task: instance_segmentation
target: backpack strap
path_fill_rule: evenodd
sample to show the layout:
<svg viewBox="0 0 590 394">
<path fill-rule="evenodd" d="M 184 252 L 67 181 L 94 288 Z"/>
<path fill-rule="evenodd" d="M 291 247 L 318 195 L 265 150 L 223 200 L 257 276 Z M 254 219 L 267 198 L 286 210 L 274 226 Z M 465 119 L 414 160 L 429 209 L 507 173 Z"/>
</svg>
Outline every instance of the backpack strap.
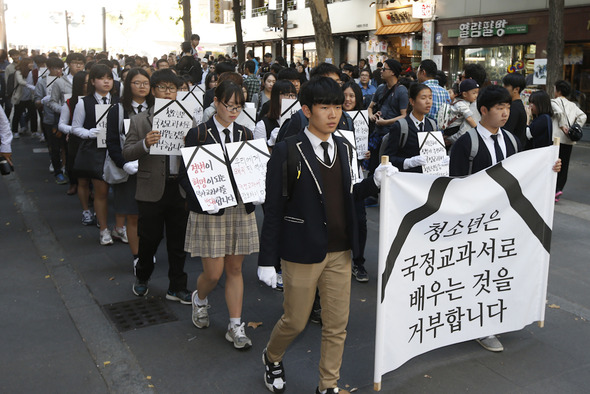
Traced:
<svg viewBox="0 0 590 394">
<path fill-rule="evenodd" d="M 502 129 L 504 133 L 508 138 L 511 142 L 515 152 L 516 154 L 518 151 L 518 146 L 515 138 L 513 134 L 506 130 Z"/>
<path fill-rule="evenodd" d="M 287 147 L 287 160 L 283 164 L 282 173 L 283 177 L 282 182 L 282 196 L 288 199 L 292 197 L 294 187 L 296 182 L 300 175 L 301 167 L 301 163 L 299 153 L 296 144 L 297 144 L 297 140 L 296 136 L 292 136 L 285 139 Z"/>
<path fill-rule="evenodd" d="M 425 117 L 429 122 L 431 126 L 433 131 L 437 131 L 437 125 L 436 121 L 426 116 Z"/>
<path fill-rule="evenodd" d="M 469 134 L 471 141 L 471 149 L 469 159 L 469 164 L 468 175 L 472 174 L 473 161 L 475 156 L 476 156 L 479 149 L 479 137 L 476 128 L 473 128 L 467 131 L 468 135 Z"/>
<path fill-rule="evenodd" d="M 408 124 L 406 118 L 402 118 L 397 121 L 400 125 L 400 137 L 399 146 L 400 148 L 404 148 L 408 138 Z"/>
</svg>

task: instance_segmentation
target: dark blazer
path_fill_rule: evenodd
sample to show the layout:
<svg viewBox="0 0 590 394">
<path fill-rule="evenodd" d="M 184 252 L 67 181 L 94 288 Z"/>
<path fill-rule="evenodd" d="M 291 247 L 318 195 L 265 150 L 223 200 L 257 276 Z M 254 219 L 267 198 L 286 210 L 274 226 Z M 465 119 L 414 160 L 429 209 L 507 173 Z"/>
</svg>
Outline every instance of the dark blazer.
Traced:
<svg viewBox="0 0 590 394">
<path fill-rule="evenodd" d="M 408 135 L 404 147 L 399 146 L 401 132 L 401 128 L 399 122 L 395 122 L 389 129 L 388 144 L 384 152 L 384 154 L 389 156 L 390 162 L 401 171 L 422 173 L 422 166 L 406 169 L 404 169 L 403 164 L 405 159 L 420 155 L 419 141 L 417 133 L 419 132 L 409 114 L 405 118 L 408 125 Z M 431 124 L 432 123 L 425 118 L 424 119 L 424 131 L 433 131 Z"/>
<path fill-rule="evenodd" d="M 533 138 L 527 141 L 524 150 L 548 146 L 552 145 L 552 123 L 551 118 L 548 114 L 544 114 L 534 118 L 529 126 Z"/>
<path fill-rule="evenodd" d="M 450 156 L 449 172 L 450 176 L 464 176 L 469 175 L 469 159 L 471 151 L 471 138 L 469 133 L 464 133 L 453 145 L 451 149 Z M 486 147 L 482 138 L 478 132 L 479 146 L 478 151 L 473 160 L 472 169 L 472 174 L 492 166 L 492 159 L 490 153 Z M 519 139 L 515 137 L 517 145 L 516 150 L 507 135 L 509 132 L 501 128 L 499 132 L 504 133 L 504 140 L 506 144 L 506 158 L 520 151 L 521 147 Z"/>
<path fill-rule="evenodd" d="M 219 132 L 212 117 L 204 124 L 200 124 L 196 127 L 189 130 L 185 138 L 185 147 L 189 147 L 196 146 L 214 144 L 222 144 L 219 140 Z M 208 214 L 201 207 L 190 183 L 184 162 L 182 162 L 179 171 L 179 183 L 186 193 L 187 205 L 190 210 L 202 214 Z M 252 140 L 253 136 L 250 130 L 241 125 L 234 123 L 233 138 L 233 142 Z M 234 188 L 234 194 L 238 197 L 239 191 L 235 189 L 235 183 L 233 179 L 233 174 L 229 162 L 227 166 Z M 255 206 L 251 203 L 245 203 L 245 207 L 248 214 L 255 210 Z M 206 133 L 206 138 L 203 142 L 199 141 L 199 129 L 202 133 Z M 223 215 L 225 209 L 220 209 L 216 216 Z"/>
<path fill-rule="evenodd" d="M 318 263 L 324 260 L 327 253 L 328 240 L 325 204 L 330 203 L 324 200 L 323 183 L 321 178 L 319 164 L 310 141 L 303 132 L 295 136 L 297 149 L 300 156 L 300 174 L 294 186 L 290 199 L 283 196 L 283 164 L 287 159 L 288 150 L 286 141 L 276 143 L 267 166 L 265 213 L 260 240 L 259 266 L 273 266 L 280 258 L 293 262 L 308 264 Z M 378 192 L 372 176 L 353 186 L 351 182 L 350 155 L 354 154 L 341 137 L 333 136 L 342 169 L 343 188 L 348 236 L 353 250 L 358 249 L 357 220 L 354 203 Z"/>
</svg>

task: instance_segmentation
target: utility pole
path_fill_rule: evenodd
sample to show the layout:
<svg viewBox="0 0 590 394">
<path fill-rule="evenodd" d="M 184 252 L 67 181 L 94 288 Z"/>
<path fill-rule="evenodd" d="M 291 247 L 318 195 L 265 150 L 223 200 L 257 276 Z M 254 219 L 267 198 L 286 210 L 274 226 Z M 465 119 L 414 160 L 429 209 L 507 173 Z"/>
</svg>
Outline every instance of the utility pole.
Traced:
<svg viewBox="0 0 590 394">
<path fill-rule="evenodd" d="M 2 49 L 8 50 L 6 31 L 6 21 L 5 12 L 7 7 L 5 6 L 4 1 L 5 0 L 0 0 L 0 26 L 1 24 L 0 31 L 0 44 L 2 47 Z"/>
<path fill-rule="evenodd" d="M 67 9 L 65 12 L 66 36 L 67 38 L 67 54 L 71 53 L 70 52 L 70 46 L 69 27 L 69 17 Z"/>
<path fill-rule="evenodd" d="M 283 13 L 282 17 L 283 25 L 283 56 L 286 62 L 288 60 L 287 57 L 287 33 L 288 17 L 287 12 L 288 14 L 288 5 L 287 0 L 283 0 Z"/>
<path fill-rule="evenodd" d="M 102 15 L 103 33 L 103 51 L 107 52 L 106 51 L 107 49 L 106 38 L 106 8 L 104 7 L 102 7 Z"/>
</svg>

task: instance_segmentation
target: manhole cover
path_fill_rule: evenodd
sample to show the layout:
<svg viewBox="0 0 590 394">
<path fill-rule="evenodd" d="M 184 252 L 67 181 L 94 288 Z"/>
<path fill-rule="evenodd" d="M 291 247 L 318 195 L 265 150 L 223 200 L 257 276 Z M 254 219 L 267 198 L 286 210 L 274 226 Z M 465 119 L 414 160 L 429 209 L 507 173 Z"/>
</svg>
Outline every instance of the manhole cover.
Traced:
<svg viewBox="0 0 590 394">
<path fill-rule="evenodd" d="M 158 298 L 143 298 L 135 300 L 127 301 L 112 304 L 102 305 L 106 314 L 115 325 L 120 332 L 123 332 L 149 326 L 178 320 L 172 311 L 168 309 L 164 301 Z"/>
</svg>

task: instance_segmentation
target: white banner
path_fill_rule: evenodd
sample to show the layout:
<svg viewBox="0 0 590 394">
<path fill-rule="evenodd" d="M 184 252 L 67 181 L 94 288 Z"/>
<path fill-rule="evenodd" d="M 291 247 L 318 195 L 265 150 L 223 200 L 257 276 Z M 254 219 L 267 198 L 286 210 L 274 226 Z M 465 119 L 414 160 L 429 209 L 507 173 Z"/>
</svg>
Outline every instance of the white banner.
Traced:
<svg viewBox="0 0 590 394">
<path fill-rule="evenodd" d="M 374 382 L 380 385 L 382 375 L 397 368 L 416 355 L 451 344 L 482 337 L 521 329 L 532 322 L 544 320 L 556 174 L 551 169 L 558 156 L 558 146 L 528 150 L 512 156 L 497 165 L 465 178 L 451 178 L 409 173 L 401 173 L 385 178 L 381 185 L 378 296 Z"/>
<path fill-rule="evenodd" d="M 359 160 L 365 160 L 365 155 L 368 150 L 369 125 L 368 110 L 360 110 L 358 111 L 347 111 L 348 115 L 352 118 L 353 122 L 355 135 L 356 145 Z"/>
<path fill-rule="evenodd" d="M 296 99 L 282 99 L 281 104 L 281 114 L 279 124 L 282 125 L 286 120 L 291 118 L 291 116 L 301 109 L 300 102 Z"/>
<path fill-rule="evenodd" d="M 95 110 L 96 128 L 99 129 L 99 133 L 97 136 L 97 148 L 106 148 L 106 138 L 107 118 L 108 112 L 115 104 L 95 104 Z"/>
<path fill-rule="evenodd" d="M 155 144 L 150 147 L 150 154 L 163 155 L 180 155 L 180 148 L 184 148 L 184 139 L 189 130 L 193 125 L 193 115 L 195 112 L 194 101 L 185 101 L 181 102 L 174 100 L 160 99 L 156 98 L 155 101 L 153 123 L 153 130 L 160 131 L 160 140 Z"/>
<path fill-rule="evenodd" d="M 188 92 L 178 92 L 177 98 L 181 101 L 184 106 L 186 102 L 190 100 L 191 104 L 186 104 L 190 107 L 194 108 L 193 116 L 194 120 L 194 124 L 198 124 L 202 123 L 203 114 L 204 110 L 203 105 L 203 98 L 204 94 L 201 89 L 199 89 L 198 85 L 193 85 Z"/>
<path fill-rule="evenodd" d="M 347 130 L 342 130 L 338 129 L 334 131 L 334 135 L 339 136 L 346 139 L 350 145 L 354 148 L 353 152 L 357 151 L 356 145 L 355 136 L 354 132 Z M 353 155 L 351 165 L 351 181 L 353 185 L 362 181 L 359 170 L 358 160 L 356 155 Z"/>
<path fill-rule="evenodd" d="M 235 121 L 236 123 L 241 125 L 252 131 L 254 130 L 256 122 L 256 107 L 244 107 L 238 116 Z"/>
<path fill-rule="evenodd" d="M 263 139 L 255 139 L 250 141 L 238 142 L 227 144 L 226 147 L 237 188 L 244 203 L 254 202 L 265 199 L 265 187 L 267 164 L 270 157 L 266 143 Z"/>
<path fill-rule="evenodd" d="M 422 166 L 423 173 L 426 174 L 441 176 L 449 176 L 449 166 L 446 149 L 443 137 L 442 132 L 438 131 L 432 132 L 417 132 L 420 150 L 420 154 L 426 158 L 427 164 Z"/>
</svg>

